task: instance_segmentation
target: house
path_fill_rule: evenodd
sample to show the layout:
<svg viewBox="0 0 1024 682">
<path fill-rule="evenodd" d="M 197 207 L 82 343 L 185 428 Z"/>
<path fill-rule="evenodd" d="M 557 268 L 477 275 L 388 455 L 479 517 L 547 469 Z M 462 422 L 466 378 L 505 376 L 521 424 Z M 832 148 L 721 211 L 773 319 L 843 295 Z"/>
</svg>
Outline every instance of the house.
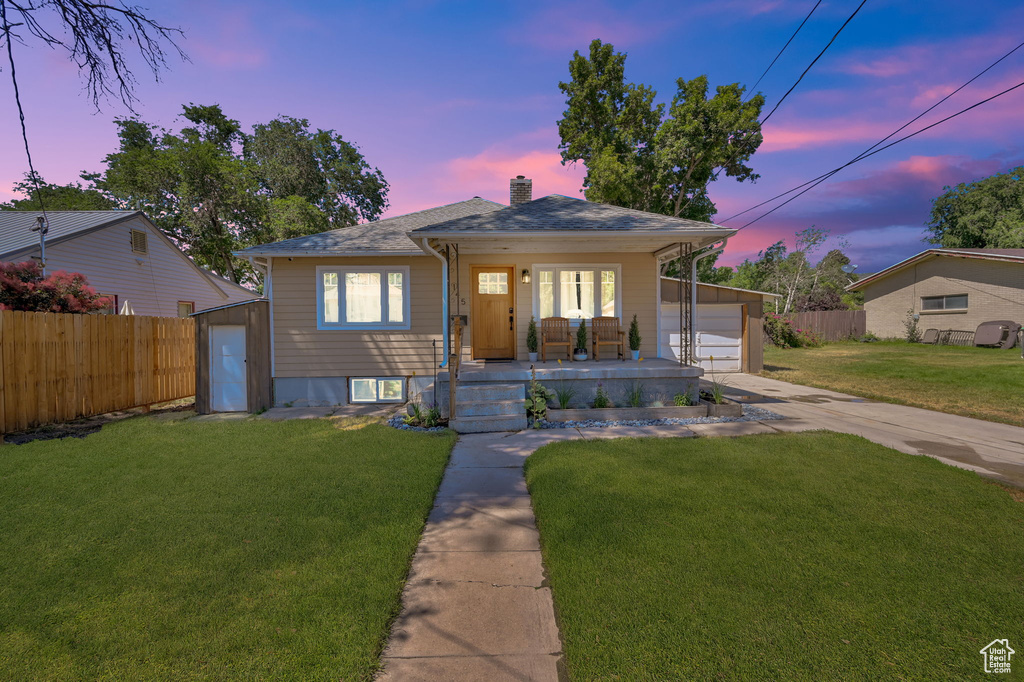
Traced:
<svg viewBox="0 0 1024 682">
<path fill-rule="evenodd" d="M 759 373 L 763 368 L 763 316 L 764 304 L 778 298 L 777 294 L 698 282 L 697 293 L 696 364 L 703 369 L 718 372 L 732 372 Z M 661 277 L 661 357 L 677 357 L 680 352 L 679 305 L 680 291 L 686 283 L 674 277 Z"/>
<path fill-rule="evenodd" d="M 355 402 L 403 402 L 437 381 L 439 390 L 449 379 L 449 351 L 455 354 L 457 382 L 525 384 L 531 378 L 526 339 L 529 320 L 555 316 L 586 320 L 596 315 L 616 316 L 626 325 L 635 313 L 643 340 L 643 363 L 610 361 L 573 363 L 587 380 L 643 381 L 651 391 L 667 392 L 670 401 L 674 384 L 697 381 L 703 370 L 662 354 L 661 268 L 669 260 L 727 239 L 735 230 L 706 223 L 643 212 L 554 195 L 532 200 L 532 181 L 521 176 L 510 180 L 510 206 L 476 198 L 389 219 L 245 249 L 235 253 L 265 272 L 269 311 L 273 397 L 275 405 L 334 405 Z M 538 375 L 559 371 L 552 357 L 548 363 L 536 363 Z"/>
<path fill-rule="evenodd" d="M 867 331 L 883 338 L 902 337 L 906 335 L 905 323 L 908 313 L 919 315 L 919 328 L 924 329 L 957 330 L 974 331 L 981 322 L 997 320 L 1024 322 L 1024 249 L 935 248 L 927 250 L 849 285 L 847 290 L 864 292 Z"/>
<path fill-rule="evenodd" d="M 46 211 L 48 229 L 45 239 L 45 267 L 47 272 L 65 271 L 83 274 L 98 293 L 112 298 L 110 311 L 166 317 L 185 317 L 198 310 L 260 297 L 257 293 L 226 280 L 199 267 L 141 212 L 112 210 L 82 211 Z M 42 214 L 34 211 L 0 211 L 0 261 L 23 261 L 40 258 L 40 233 L 33 230 Z"/>
</svg>

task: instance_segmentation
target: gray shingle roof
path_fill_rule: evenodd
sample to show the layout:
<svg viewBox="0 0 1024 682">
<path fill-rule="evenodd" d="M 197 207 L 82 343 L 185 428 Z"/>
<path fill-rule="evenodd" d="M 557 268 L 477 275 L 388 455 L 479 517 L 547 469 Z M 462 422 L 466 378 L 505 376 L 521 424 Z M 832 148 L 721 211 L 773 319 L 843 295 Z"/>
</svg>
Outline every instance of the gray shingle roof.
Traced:
<svg viewBox="0 0 1024 682">
<path fill-rule="evenodd" d="M 440 222 L 417 229 L 415 236 L 428 236 L 434 233 L 443 234 L 460 233 L 487 234 L 492 233 L 513 234 L 517 233 L 598 231 L 616 233 L 632 232 L 669 233 L 684 231 L 719 231 L 731 229 L 708 223 L 640 211 L 557 195 L 551 195 L 533 201 L 514 205 L 497 211 Z"/>
<path fill-rule="evenodd" d="M 248 248 L 235 252 L 239 256 L 305 254 L 309 253 L 346 255 L 367 252 L 406 253 L 419 255 L 423 253 L 407 235 L 411 230 L 435 223 L 495 211 L 506 207 L 500 204 L 476 197 L 468 200 L 369 223 Z"/>
<path fill-rule="evenodd" d="M 58 242 L 82 232 L 100 228 L 129 218 L 140 213 L 136 211 L 114 210 L 47 211 L 46 215 L 49 228 L 46 237 L 47 243 Z M 38 211 L 21 211 L 1 210 L 0 215 L 0 260 L 10 254 L 35 247 L 39 244 L 39 234 L 30 230 L 37 225 L 37 217 L 42 214 Z"/>
</svg>

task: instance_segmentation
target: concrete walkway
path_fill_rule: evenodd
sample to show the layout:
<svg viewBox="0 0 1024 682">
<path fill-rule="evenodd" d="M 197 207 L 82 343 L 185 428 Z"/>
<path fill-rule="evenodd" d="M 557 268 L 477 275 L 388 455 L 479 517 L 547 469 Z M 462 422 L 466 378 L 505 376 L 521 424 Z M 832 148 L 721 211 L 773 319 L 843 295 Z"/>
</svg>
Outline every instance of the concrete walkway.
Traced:
<svg viewBox="0 0 1024 682">
<path fill-rule="evenodd" d="M 858 435 L 885 446 L 911 454 L 931 456 L 944 462 L 1017 486 L 1024 487 L 1024 428 L 941 413 L 929 410 L 872 401 L 845 394 L 744 374 L 729 376 L 727 395 L 791 418 L 781 421 L 762 423 L 779 431 L 797 431 L 811 429 L 825 429 Z"/>
</svg>

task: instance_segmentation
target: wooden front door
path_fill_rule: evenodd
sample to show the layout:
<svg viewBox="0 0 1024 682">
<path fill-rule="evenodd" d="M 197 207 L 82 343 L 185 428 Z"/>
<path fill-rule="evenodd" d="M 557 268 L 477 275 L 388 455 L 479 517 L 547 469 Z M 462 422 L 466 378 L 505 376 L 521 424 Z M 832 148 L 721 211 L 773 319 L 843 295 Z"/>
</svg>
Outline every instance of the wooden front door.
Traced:
<svg viewBox="0 0 1024 682">
<path fill-rule="evenodd" d="M 471 340 L 474 359 L 511 359 L 515 357 L 514 267 L 498 266 L 472 266 L 470 270 L 472 291 L 471 322 Z"/>
</svg>

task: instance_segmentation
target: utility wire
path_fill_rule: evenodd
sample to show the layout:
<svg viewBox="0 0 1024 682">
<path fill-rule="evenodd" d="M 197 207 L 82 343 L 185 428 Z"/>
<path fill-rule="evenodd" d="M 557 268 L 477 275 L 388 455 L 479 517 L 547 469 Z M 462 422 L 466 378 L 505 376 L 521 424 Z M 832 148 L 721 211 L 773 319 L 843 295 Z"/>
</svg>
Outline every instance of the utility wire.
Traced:
<svg viewBox="0 0 1024 682">
<path fill-rule="evenodd" d="M 873 150 L 923 117 L 955 95 L 1024 46 L 1023 41 L 973 77 L 910 120 L 862 152 L 849 163 L 858 161 Z M 731 216 L 720 221 L 727 222 L 807 186 L 820 180 L 826 179 L 840 170 L 843 166 L 838 169 L 834 169 L 812 179 Z"/>
<path fill-rule="evenodd" d="M 18 111 L 23 141 L 32 180 L 36 189 L 36 197 L 39 203 L 44 222 L 42 229 L 48 224 L 44 203 L 38 176 L 34 169 L 28 140 L 24 113 L 20 98 L 20 94 L 16 77 L 15 62 L 13 56 L 12 44 L 13 40 L 11 30 L 13 26 L 7 23 L 6 8 L 5 0 L 0 0 L 0 23 L 5 36 L 8 60 L 10 67 L 15 99 Z"/>
<path fill-rule="evenodd" d="M 881 152 L 891 147 L 965 113 L 992 100 L 1024 86 L 1024 81 L 1015 85 L 935 122 L 854 159 L 822 176 L 800 192 L 778 205 L 742 226 L 738 230 L 744 229 L 774 212 L 850 165 Z"/>
<path fill-rule="evenodd" d="M 845 28 L 852 20 L 868 0 L 862 0 L 858 6 L 840 27 L 826 45 L 802 73 L 796 81 L 776 104 L 770 112 L 761 122 L 762 127 L 766 123 L 788 96 L 798 85 L 815 64 L 824 54 L 834 42 Z"/>
<path fill-rule="evenodd" d="M 757 87 L 761 81 L 774 65 L 795 38 L 799 32 L 810 18 L 823 0 L 818 0 L 796 29 L 792 35 L 751 88 L 751 92 L 756 91 Z"/>
</svg>

